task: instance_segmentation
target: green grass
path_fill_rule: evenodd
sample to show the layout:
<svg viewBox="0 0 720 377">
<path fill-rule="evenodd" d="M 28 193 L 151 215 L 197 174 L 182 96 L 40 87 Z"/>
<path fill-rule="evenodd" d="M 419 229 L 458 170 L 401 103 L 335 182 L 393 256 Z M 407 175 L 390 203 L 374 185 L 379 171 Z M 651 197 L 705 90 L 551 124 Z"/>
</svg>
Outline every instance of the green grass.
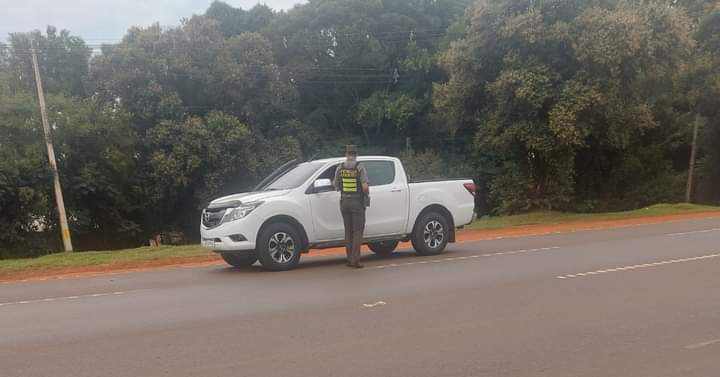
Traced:
<svg viewBox="0 0 720 377">
<path fill-rule="evenodd" d="M 698 205 L 683 203 L 678 204 L 660 204 L 636 210 L 620 212 L 600 213 L 569 213 L 545 211 L 509 216 L 486 216 L 477 220 L 466 228 L 471 229 L 493 229 L 527 225 L 550 224 L 568 223 L 582 221 L 594 221 L 613 220 L 633 218 L 665 215 L 714 211 L 720 211 L 720 207 Z"/>
<path fill-rule="evenodd" d="M 60 253 L 29 259 L 16 259 L 0 260 L 0 276 L 31 271 L 41 271 L 58 270 L 77 267 L 100 266 L 111 266 L 130 262 L 151 261 L 184 257 L 202 256 L 212 254 L 197 245 L 175 246 L 145 247 L 132 249 L 109 251 L 97 251 L 77 252 L 68 254 Z"/>
</svg>

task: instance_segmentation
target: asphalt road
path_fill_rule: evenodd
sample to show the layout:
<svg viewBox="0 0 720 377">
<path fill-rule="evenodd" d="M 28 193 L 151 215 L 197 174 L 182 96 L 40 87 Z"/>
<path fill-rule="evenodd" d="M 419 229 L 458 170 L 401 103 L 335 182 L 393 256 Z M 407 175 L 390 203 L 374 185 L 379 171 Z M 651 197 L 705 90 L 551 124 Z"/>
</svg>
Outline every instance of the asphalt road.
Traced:
<svg viewBox="0 0 720 377">
<path fill-rule="evenodd" d="M 718 377 L 720 368 L 720 218 L 606 230 L 453 244 L 442 256 L 418 257 L 406 250 L 391 258 L 365 257 L 365 270 L 347 270 L 342 259 L 330 257 L 304 258 L 298 270 L 278 273 L 217 267 L 168 270 L 55 281 L 0 285 L 0 377 L 211 376 L 413 376 L 479 376 Z"/>
</svg>

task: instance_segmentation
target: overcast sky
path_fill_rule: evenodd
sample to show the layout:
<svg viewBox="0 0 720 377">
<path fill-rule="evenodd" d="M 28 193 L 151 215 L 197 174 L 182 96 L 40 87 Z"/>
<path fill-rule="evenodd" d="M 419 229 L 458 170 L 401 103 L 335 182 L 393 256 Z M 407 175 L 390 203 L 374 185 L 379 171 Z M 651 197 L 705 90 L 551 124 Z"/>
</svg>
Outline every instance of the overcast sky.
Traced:
<svg viewBox="0 0 720 377">
<path fill-rule="evenodd" d="M 10 32 L 28 31 L 36 29 L 45 30 L 47 25 L 53 25 L 60 29 L 68 29 L 75 35 L 82 36 L 89 43 L 113 42 L 121 38 L 130 26 L 148 26 L 157 21 L 163 26 L 177 25 L 181 18 L 203 13 L 213 0 L 0 0 L 0 40 L 5 40 Z M 258 3 L 263 3 L 274 9 L 288 9 L 298 2 L 303 4 L 304 0 L 225 0 L 232 6 L 247 9 Z"/>
</svg>

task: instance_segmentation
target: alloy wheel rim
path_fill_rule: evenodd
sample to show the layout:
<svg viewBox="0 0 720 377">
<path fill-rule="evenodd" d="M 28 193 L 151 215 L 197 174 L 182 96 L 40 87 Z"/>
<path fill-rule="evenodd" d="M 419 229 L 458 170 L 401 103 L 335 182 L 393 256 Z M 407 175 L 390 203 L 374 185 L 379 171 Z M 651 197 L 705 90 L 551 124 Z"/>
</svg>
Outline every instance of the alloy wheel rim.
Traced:
<svg viewBox="0 0 720 377">
<path fill-rule="evenodd" d="M 426 224 L 423 234 L 425 243 L 429 248 L 434 249 L 438 248 L 444 240 L 444 227 L 440 222 L 436 220 L 432 220 Z"/>
<path fill-rule="evenodd" d="M 278 232 L 273 234 L 268 242 L 268 247 L 269 253 L 274 262 L 281 264 L 288 263 L 293 257 L 295 253 L 295 244 L 293 239 L 286 232 Z"/>
</svg>

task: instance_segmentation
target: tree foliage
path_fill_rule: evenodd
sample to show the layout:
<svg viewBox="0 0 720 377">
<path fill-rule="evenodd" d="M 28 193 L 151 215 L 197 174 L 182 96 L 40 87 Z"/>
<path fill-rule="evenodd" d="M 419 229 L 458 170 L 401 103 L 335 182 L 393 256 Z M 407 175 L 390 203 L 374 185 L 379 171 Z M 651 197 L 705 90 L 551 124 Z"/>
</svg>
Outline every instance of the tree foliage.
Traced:
<svg viewBox="0 0 720 377">
<path fill-rule="evenodd" d="M 672 74 L 680 69 L 694 47 L 690 32 L 690 21 L 681 10 L 658 3 L 587 1 L 479 1 L 468 11 L 470 15 L 469 29 L 464 38 L 454 43 L 440 58 L 451 75 L 449 82 L 438 85 L 435 98 L 437 111 L 447 114 L 458 129 L 466 128 L 474 131 L 476 149 L 494 168 L 485 166 L 483 180 L 487 181 L 491 198 L 500 212 L 511 212 L 538 208 L 571 209 L 588 202 L 605 199 L 603 207 L 612 208 L 622 204 L 624 195 L 648 180 L 667 174 L 671 161 L 658 164 L 657 156 L 664 161 L 659 138 L 667 125 L 660 124 L 655 110 L 665 91 L 673 89 Z M 655 165 L 645 176 L 636 170 L 646 164 Z M 658 199 L 648 196 L 645 201 Z"/>
</svg>

